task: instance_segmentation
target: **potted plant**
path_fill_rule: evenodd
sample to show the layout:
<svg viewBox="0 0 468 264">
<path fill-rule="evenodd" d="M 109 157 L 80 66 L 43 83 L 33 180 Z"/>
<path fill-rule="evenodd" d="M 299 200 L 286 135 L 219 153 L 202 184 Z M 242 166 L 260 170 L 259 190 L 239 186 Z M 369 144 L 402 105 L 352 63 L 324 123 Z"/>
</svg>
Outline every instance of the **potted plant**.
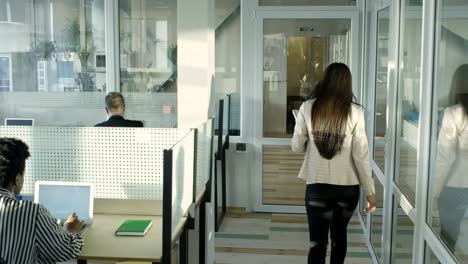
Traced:
<svg viewBox="0 0 468 264">
<path fill-rule="evenodd" d="M 38 61 L 47 61 L 51 59 L 54 55 L 57 49 L 56 45 L 54 41 L 44 40 L 40 40 L 38 41 L 37 41 L 31 45 L 32 47 L 31 51 L 33 52 L 35 56 Z"/>
<path fill-rule="evenodd" d="M 84 32 L 82 30 L 79 18 L 68 19 L 65 25 L 60 39 L 61 43 L 61 48 L 67 57 L 71 58 L 73 53 L 77 54 L 80 63 L 81 71 L 77 73 L 77 81 L 81 88 L 80 91 L 92 91 L 93 87 L 93 82 L 91 73 L 88 69 L 88 64 L 90 55 L 94 54 L 96 48 L 94 43 L 93 36 L 94 31 L 92 25 L 85 21 Z M 82 41 L 82 36 L 84 33 L 84 41 Z"/>
</svg>

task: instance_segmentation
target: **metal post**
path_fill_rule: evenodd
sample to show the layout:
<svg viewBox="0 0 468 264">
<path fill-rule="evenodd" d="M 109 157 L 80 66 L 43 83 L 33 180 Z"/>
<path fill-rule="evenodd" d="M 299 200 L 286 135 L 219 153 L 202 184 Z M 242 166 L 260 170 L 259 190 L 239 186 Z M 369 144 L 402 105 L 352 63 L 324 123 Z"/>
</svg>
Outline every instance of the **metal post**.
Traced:
<svg viewBox="0 0 468 264">
<path fill-rule="evenodd" d="M 172 238 L 172 166 L 173 154 L 172 150 L 164 150 L 163 173 L 163 221 L 162 244 L 162 264 L 171 264 Z"/>
<path fill-rule="evenodd" d="M 180 238 L 179 249 L 179 263 L 182 264 L 188 264 L 188 240 L 189 236 L 188 227 L 189 226 L 185 225 L 182 233 Z"/>
<path fill-rule="evenodd" d="M 119 10 L 118 1 L 112 0 L 105 0 L 105 35 L 106 57 L 106 92 L 115 91 L 120 91 L 120 52 L 119 23 Z"/>
<path fill-rule="evenodd" d="M 204 195 L 200 205 L 200 210 L 199 215 L 200 213 L 199 230 L 199 264 L 205 264 L 206 260 L 205 256 L 206 252 L 206 195 L 209 190 L 207 189 Z"/>
<path fill-rule="evenodd" d="M 434 37 L 435 25 L 434 21 L 436 9 L 436 1 L 424 1 L 423 8 L 422 50 L 421 63 L 420 108 L 419 147 L 419 157 L 416 187 L 416 204 L 415 235 L 413 247 L 413 263 L 424 263 L 424 258 L 425 242 L 423 234 L 423 229 L 426 224 L 426 219 L 428 192 L 428 182 L 430 162 L 431 138 L 431 125 L 432 95 L 434 64 Z"/>
</svg>

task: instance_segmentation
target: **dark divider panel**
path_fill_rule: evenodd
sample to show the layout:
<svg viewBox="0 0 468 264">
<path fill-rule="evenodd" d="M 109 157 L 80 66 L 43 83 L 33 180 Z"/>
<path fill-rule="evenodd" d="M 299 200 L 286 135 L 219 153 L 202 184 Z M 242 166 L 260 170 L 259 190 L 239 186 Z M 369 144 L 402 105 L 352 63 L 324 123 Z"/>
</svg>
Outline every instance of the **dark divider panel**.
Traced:
<svg viewBox="0 0 468 264">
<path fill-rule="evenodd" d="M 224 148 L 223 148 L 224 114 L 224 100 L 219 100 L 218 117 L 218 137 L 217 152 L 215 153 L 214 176 L 214 214 L 215 232 L 218 232 L 220 226 L 224 218 L 225 212 L 225 205 L 223 206 L 224 199 L 223 198 L 224 196 L 223 191 L 226 189 L 222 186 L 225 186 L 225 178 L 222 171 L 223 166 L 222 165 L 224 157 L 223 152 Z M 221 173 L 218 172 L 221 168 Z"/>
<path fill-rule="evenodd" d="M 163 217 L 162 248 L 163 246 L 162 255 L 162 264 L 171 264 L 172 238 L 172 227 L 171 229 L 172 221 L 172 174 L 173 154 L 172 150 L 164 150 L 163 171 Z"/>
<path fill-rule="evenodd" d="M 211 133 L 212 137 L 210 143 L 210 175 L 205 187 L 205 192 L 203 196 L 202 200 L 200 204 L 200 209 L 199 216 L 200 214 L 199 229 L 199 264 L 206 264 L 206 203 L 211 203 L 212 199 L 212 193 L 213 169 L 213 162 L 214 154 L 213 156 L 214 128 L 214 122 L 212 122 Z"/>
</svg>

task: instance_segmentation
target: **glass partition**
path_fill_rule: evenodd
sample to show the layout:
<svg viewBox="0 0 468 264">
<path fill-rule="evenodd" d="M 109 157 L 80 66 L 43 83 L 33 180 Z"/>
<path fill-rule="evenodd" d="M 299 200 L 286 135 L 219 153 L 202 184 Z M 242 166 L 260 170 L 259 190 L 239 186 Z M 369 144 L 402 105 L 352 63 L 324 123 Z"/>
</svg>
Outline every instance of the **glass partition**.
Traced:
<svg viewBox="0 0 468 264">
<path fill-rule="evenodd" d="M 425 264 L 439 264 L 441 263 L 430 247 L 426 243 L 425 252 Z"/>
<path fill-rule="evenodd" d="M 241 112 L 240 105 L 241 97 L 240 93 L 233 93 L 232 95 L 231 93 L 230 112 L 230 133 L 228 133 L 232 136 L 240 136 L 241 130 Z"/>
<path fill-rule="evenodd" d="M 376 163 L 384 173 L 385 169 L 385 152 L 386 142 L 387 120 L 387 107 L 388 63 L 389 24 L 389 18 L 390 6 L 377 12 L 377 39 L 376 48 L 375 81 L 375 101 L 374 110 L 375 114 L 374 131 L 374 145 L 373 156 Z"/>
<path fill-rule="evenodd" d="M 265 19 L 263 31 L 263 103 L 263 136 L 270 138 L 285 138 L 292 137 L 295 121 L 292 110 L 298 108 L 307 97 L 318 81 L 322 79 L 326 67 L 333 62 L 349 63 L 351 32 L 351 19 Z"/>
<path fill-rule="evenodd" d="M 230 135 L 236 136 L 240 136 L 240 103 L 241 99 L 240 84 L 240 74 L 241 66 L 240 62 L 241 54 L 241 23 L 240 0 L 232 0 L 228 1 L 215 1 L 215 24 L 216 28 L 215 33 L 215 66 L 214 89 L 216 94 L 230 94 L 231 98 Z"/>
<path fill-rule="evenodd" d="M 177 92 L 177 1 L 167 0 L 160 1 L 142 0 L 119 0 L 120 50 L 120 68 L 121 90 L 127 92 Z"/>
<path fill-rule="evenodd" d="M 419 108 L 420 98 L 421 49 L 422 27 L 422 6 L 420 2 L 416 1 L 403 1 L 401 22 L 400 29 L 400 59 L 398 87 L 398 111 L 396 160 L 397 164 L 395 182 L 414 205 L 415 199 L 418 151 Z"/>
<path fill-rule="evenodd" d="M 379 262 L 379 263 L 383 263 L 382 255 L 383 245 L 383 220 L 384 206 L 383 208 L 384 203 L 383 198 L 384 200 L 384 186 L 380 182 L 377 177 L 374 176 L 375 187 L 377 203 L 377 209 L 371 216 L 371 226 L 370 224 L 371 232 L 371 243 L 373 247 L 375 253 Z"/>
<path fill-rule="evenodd" d="M 89 92 L 106 91 L 106 67 L 105 60 L 106 56 L 105 33 L 105 14 L 104 0 L 87 1 L 61 0 L 11 1 L 0 1 L 0 37 L 3 41 L 0 45 L 0 91 L 57 92 Z"/>
<path fill-rule="evenodd" d="M 178 225 L 181 221 L 181 219 L 187 215 L 188 210 L 194 199 L 194 179 L 193 175 L 194 169 L 194 145 L 195 135 L 193 129 L 187 135 L 171 148 L 173 157 L 172 160 L 172 232 L 173 236 L 176 229 L 177 230 Z"/>
<path fill-rule="evenodd" d="M 356 5 L 357 1 L 360 1 L 358 0 L 259 0 L 259 5 L 262 6 L 320 6 L 318 5 L 327 6 L 351 6 Z"/>
<path fill-rule="evenodd" d="M 27 118 L 34 119 L 34 126 L 47 126 L 76 127 L 93 126 L 107 119 L 104 102 L 105 94 L 100 92 L 78 93 L 48 93 L 26 92 L 0 92 L 0 124 L 4 123 L 5 118 Z M 145 127 L 175 128 L 177 124 L 177 98 L 175 93 L 135 93 L 123 93 L 126 105 L 125 118 L 132 119 L 143 121 Z"/>
<path fill-rule="evenodd" d="M 394 223 L 393 224 L 394 229 L 393 230 L 392 248 L 391 263 L 400 264 L 411 264 L 413 257 L 413 247 L 414 229 L 414 225 L 408 216 L 406 215 L 398 209 L 399 210 L 393 210 L 394 213 L 393 218 Z M 395 206 L 399 205 L 396 201 Z"/>
<path fill-rule="evenodd" d="M 196 165 L 197 163 L 196 174 L 196 193 L 195 198 L 198 199 L 202 197 L 200 197 L 205 191 L 206 184 L 209 180 L 211 171 L 211 160 L 213 157 L 212 147 L 213 139 L 213 119 L 211 119 L 198 127 L 197 144 L 197 157 Z"/>
<path fill-rule="evenodd" d="M 443 0 L 438 2 L 436 21 L 434 84 L 433 90 L 434 96 L 434 104 L 432 108 L 433 121 L 432 132 L 430 182 L 427 220 L 446 247 L 461 263 L 465 261 L 468 253 L 468 220 L 467 216 L 468 202 L 468 181 L 466 175 L 468 168 L 467 160 L 468 156 L 468 132 L 467 123 L 468 103 L 467 99 L 468 91 L 468 2 L 457 2 L 455 7 L 451 1 Z"/>
</svg>

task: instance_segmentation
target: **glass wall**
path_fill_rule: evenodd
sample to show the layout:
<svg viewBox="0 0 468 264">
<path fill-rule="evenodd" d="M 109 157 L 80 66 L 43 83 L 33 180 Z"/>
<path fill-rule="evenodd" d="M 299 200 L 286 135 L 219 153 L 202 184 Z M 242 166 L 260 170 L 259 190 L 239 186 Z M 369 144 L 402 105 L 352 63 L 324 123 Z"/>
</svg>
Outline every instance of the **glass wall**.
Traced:
<svg viewBox="0 0 468 264">
<path fill-rule="evenodd" d="M 240 116 L 241 112 L 240 105 L 241 98 L 240 85 L 240 73 L 241 67 L 240 63 L 241 53 L 241 23 L 240 0 L 227 1 L 227 0 L 215 1 L 215 9 L 216 11 L 215 22 L 216 27 L 215 34 L 215 91 L 216 97 L 220 99 L 230 93 L 230 135 L 237 136 L 241 136 L 241 123 Z"/>
<path fill-rule="evenodd" d="M 0 91 L 29 92 L 79 92 L 106 91 L 106 71 L 105 58 L 106 54 L 104 24 L 104 0 L 87 1 L 65 0 L 3 0 L 0 4 L 0 36 L 3 40 L 0 44 Z M 28 79 L 24 74 L 28 72 Z"/>
<path fill-rule="evenodd" d="M 350 51 L 351 19 L 265 19 L 264 24 L 264 33 L 263 40 L 264 44 L 263 79 L 263 98 L 264 102 L 263 113 L 263 136 L 277 138 L 292 137 L 295 121 L 292 110 L 297 109 L 308 96 L 317 83 L 323 76 L 325 68 L 333 62 L 339 62 L 348 63 Z"/>
<path fill-rule="evenodd" d="M 177 92 L 177 1 L 167 0 L 162 1 L 140 0 L 119 0 L 120 50 L 120 64 L 121 90 L 125 92 Z"/>
<path fill-rule="evenodd" d="M 331 5 L 342 6 L 356 5 L 357 0 L 259 0 L 259 5 L 262 6 L 319 6 L 317 5 L 327 6 Z"/>
<path fill-rule="evenodd" d="M 400 40 L 401 44 L 399 58 L 400 63 L 399 68 L 398 93 L 398 112 L 396 158 L 397 164 L 395 180 L 399 187 L 413 204 L 415 200 L 418 153 L 418 141 L 420 93 L 421 56 L 422 30 L 422 6 L 419 1 L 403 0 L 401 9 Z"/>
<path fill-rule="evenodd" d="M 427 245 L 426 244 L 425 251 L 426 251 L 425 256 L 425 264 L 439 264 L 441 263 L 437 257 L 433 252 L 431 248 Z"/>
<path fill-rule="evenodd" d="M 379 263 L 383 263 L 382 255 L 383 237 L 383 224 L 384 202 L 384 186 L 380 182 L 374 175 L 375 188 L 376 192 L 377 206 L 377 211 L 371 215 L 371 228 L 370 226 L 371 235 L 370 237 L 371 243 Z"/>
<path fill-rule="evenodd" d="M 385 155 L 387 123 L 387 107 L 388 65 L 388 53 L 389 31 L 389 24 L 390 6 L 377 12 L 377 34 L 376 53 L 375 76 L 375 100 L 374 109 L 375 113 L 374 130 L 374 145 L 373 156 L 375 161 L 382 171 L 383 173 L 385 170 Z"/>
<path fill-rule="evenodd" d="M 104 95 L 108 88 L 106 84 L 107 76 L 106 63 L 105 0 L 34 0 L 5 0 L 0 2 L 0 59 L 0 123 L 4 123 L 4 118 L 26 118 L 34 120 L 34 125 L 45 126 L 91 126 L 106 119 L 103 101 Z"/>
<path fill-rule="evenodd" d="M 460 262 L 464 262 L 468 253 L 468 220 L 467 216 L 468 202 L 468 178 L 466 174 L 468 170 L 468 120 L 467 116 L 468 110 L 468 12 L 459 12 L 468 10 L 468 2 L 453 3 L 453 1 L 441 0 L 438 5 L 436 19 L 435 60 L 433 93 L 434 97 L 432 113 L 433 118 L 432 133 L 431 169 L 430 180 L 431 184 L 429 194 L 430 200 L 427 220 L 447 248 Z"/>
<path fill-rule="evenodd" d="M 146 127 L 175 127 L 177 118 L 177 54 L 176 1 L 162 1 L 140 0 L 130 1 L 120 0 L 116 6 L 120 12 L 120 49 L 121 80 L 120 87 L 108 87 L 107 82 L 108 77 L 113 78 L 116 73 L 108 73 L 105 62 L 115 58 L 107 58 L 106 41 L 106 15 L 105 0 L 2 0 L 0 4 L 0 57 L 0 124 L 7 118 L 23 118 L 34 119 L 34 125 L 43 126 L 92 126 L 105 120 L 107 116 L 104 106 L 104 95 L 110 91 L 123 91 L 126 103 L 125 118 L 143 120 Z"/>
<path fill-rule="evenodd" d="M 465 263 L 468 255 L 468 179 L 465 175 L 468 168 L 468 117 L 468 2 L 452 0 L 426 1 L 414 0 L 400 0 L 400 6 L 391 6 L 392 11 L 383 30 L 383 9 L 375 6 L 376 24 L 376 44 L 377 54 L 375 71 L 376 77 L 374 116 L 374 159 L 382 171 L 387 166 L 394 166 L 395 178 L 386 188 L 390 188 L 394 204 L 391 217 L 383 215 L 383 222 L 388 221 L 392 223 L 391 227 L 381 226 L 379 210 L 372 216 L 369 230 L 371 243 L 379 261 L 394 263 L 441 263 L 439 259 L 448 259 L 453 258 L 455 263 Z M 395 134 L 395 145 L 389 147 L 395 148 L 395 157 L 390 157 L 387 164 L 382 158 L 390 153 L 379 149 L 386 144 L 378 144 L 379 140 L 385 139 Z M 381 250 L 376 242 L 383 237 L 384 243 L 391 243 L 390 260 L 380 259 Z M 382 32 L 389 32 L 389 25 L 397 25 L 394 29 L 399 34 L 389 34 L 387 49 L 382 49 Z M 397 89 L 396 99 L 392 93 L 386 93 L 385 87 L 395 81 Z M 420 144 L 419 137 L 430 135 L 430 145 L 423 148 Z M 416 200 L 416 190 L 428 193 L 427 201 Z M 388 76 L 395 79 L 379 78 L 379 68 L 390 70 Z M 396 115 L 395 123 L 380 117 L 384 110 L 388 116 Z M 390 236 L 376 232 L 379 227 L 391 229 Z M 418 168 L 418 165 L 425 161 L 428 156 L 429 168 Z M 434 27 L 434 36 L 422 31 L 428 28 Z M 376 193 L 382 192 L 380 183 L 376 180 Z M 425 222 L 416 222 L 422 214 L 427 216 Z M 428 13 L 432 4 L 436 5 L 435 14 Z M 427 243 L 437 247 L 437 257 Z M 426 63 L 429 56 L 433 56 L 433 66 Z M 423 250 L 423 255 L 413 252 L 414 248 Z M 428 44 L 434 44 L 434 50 L 426 50 Z M 392 74 L 393 62 L 399 62 L 395 66 L 396 74 Z M 429 102 L 433 104 L 429 111 L 424 111 L 427 107 Z M 386 58 L 380 54 L 389 54 L 388 61 L 381 60 Z M 427 234 L 427 226 L 436 235 Z M 383 131 L 378 129 L 388 128 L 389 136 Z M 423 2 L 430 7 L 423 11 Z M 404 196 L 396 198 L 399 194 L 398 187 Z M 423 118 L 432 122 L 420 123 Z M 423 82 L 421 76 L 430 76 Z M 391 58 L 391 54 L 397 54 L 397 58 Z M 430 102 L 420 100 L 427 97 Z M 399 39 L 391 39 L 394 35 Z M 421 174 L 427 170 L 427 175 Z"/>
<path fill-rule="evenodd" d="M 414 229 L 414 225 L 408 216 L 402 211 L 398 208 L 393 210 L 394 215 L 393 216 L 393 231 L 391 263 L 400 264 L 411 264 L 413 259 L 413 249 Z M 395 206 L 399 205 L 397 200 L 396 200 Z"/>
</svg>

